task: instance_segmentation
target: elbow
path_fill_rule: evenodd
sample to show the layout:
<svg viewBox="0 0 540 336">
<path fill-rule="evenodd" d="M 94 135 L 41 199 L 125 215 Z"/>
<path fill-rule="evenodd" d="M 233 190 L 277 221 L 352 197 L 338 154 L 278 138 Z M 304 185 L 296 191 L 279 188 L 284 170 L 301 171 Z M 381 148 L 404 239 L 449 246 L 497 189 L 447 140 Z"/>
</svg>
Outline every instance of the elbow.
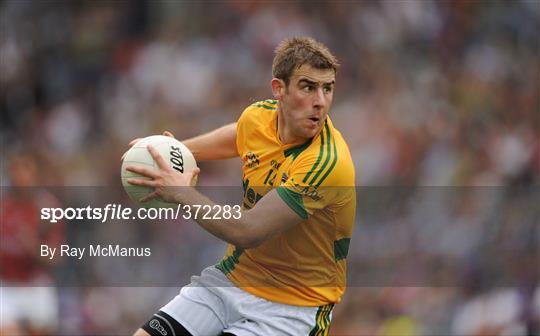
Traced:
<svg viewBox="0 0 540 336">
<path fill-rule="evenodd" d="M 245 249 L 251 249 L 255 248 L 259 246 L 263 243 L 263 239 L 261 239 L 254 237 L 243 237 L 239 239 L 238 239 L 236 243 L 234 245 L 240 248 Z"/>
<path fill-rule="evenodd" d="M 263 243 L 265 239 L 263 235 L 258 232 L 252 225 L 248 225 L 243 229 L 235 231 L 237 234 L 232 237 L 229 242 L 230 243 L 240 248 L 245 249 L 250 249 L 255 248 L 259 246 Z"/>
</svg>

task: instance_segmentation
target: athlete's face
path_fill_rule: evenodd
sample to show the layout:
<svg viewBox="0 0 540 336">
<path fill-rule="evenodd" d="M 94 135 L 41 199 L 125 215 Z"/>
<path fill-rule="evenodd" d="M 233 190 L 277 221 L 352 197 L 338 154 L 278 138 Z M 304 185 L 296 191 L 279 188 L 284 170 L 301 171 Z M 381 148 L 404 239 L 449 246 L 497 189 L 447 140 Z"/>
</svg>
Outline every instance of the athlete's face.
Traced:
<svg viewBox="0 0 540 336">
<path fill-rule="evenodd" d="M 335 72 L 331 69 L 317 69 L 307 65 L 303 65 L 293 73 L 290 79 L 289 85 L 285 87 L 283 81 L 276 79 L 273 80 L 272 84 L 274 95 L 280 102 L 280 135 L 285 142 L 293 142 L 310 139 L 316 135 L 323 126 L 332 102 L 335 82 Z M 278 82 L 282 84 L 279 88 Z"/>
</svg>

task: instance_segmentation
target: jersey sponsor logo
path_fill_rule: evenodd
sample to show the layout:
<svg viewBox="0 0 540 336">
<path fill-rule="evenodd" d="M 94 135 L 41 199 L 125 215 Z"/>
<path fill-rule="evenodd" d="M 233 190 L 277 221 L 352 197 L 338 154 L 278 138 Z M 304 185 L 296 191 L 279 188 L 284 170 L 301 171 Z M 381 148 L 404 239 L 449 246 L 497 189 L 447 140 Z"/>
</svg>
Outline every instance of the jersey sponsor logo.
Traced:
<svg viewBox="0 0 540 336">
<path fill-rule="evenodd" d="M 315 201 L 319 201 L 323 198 L 319 193 L 316 187 L 310 185 L 306 186 L 305 185 L 303 186 L 293 182 L 293 184 L 295 187 L 297 192 L 306 197 L 310 198 Z"/>
<path fill-rule="evenodd" d="M 164 328 L 157 319 L 152 319 L 149 324 L 149 326 L 153 329 L 157 330 L 161 335 L 167 335 L 167 333 Z"/>
<path fill-rule="evenodd" d="M 281 182 L 282 184 L 286 182 L 288 179 L 288 177 L 286 173 L 283 173 L 282 175 Z"/>
<path fill-rule="evenodd" d="M 243 159 L 244 163 L 247 168 L 253 168 L 257 167 L 260 163 L 259 157 L 254 153 L 250 151 L 246 153 Z"/>
<path fill-rule="evenodd" d="M 263 196 L 263 195 L 256 192 L 253 188 L 249 187 L 249 183 L 250 183 L 249 179 L 245 179 L 244 181 L 243 179 L 244 200 L 244 207 L 248 208 L 249 209 L 253 207 Z M 246 200 L 248 203 L 245 202 Z"/>
</svg>

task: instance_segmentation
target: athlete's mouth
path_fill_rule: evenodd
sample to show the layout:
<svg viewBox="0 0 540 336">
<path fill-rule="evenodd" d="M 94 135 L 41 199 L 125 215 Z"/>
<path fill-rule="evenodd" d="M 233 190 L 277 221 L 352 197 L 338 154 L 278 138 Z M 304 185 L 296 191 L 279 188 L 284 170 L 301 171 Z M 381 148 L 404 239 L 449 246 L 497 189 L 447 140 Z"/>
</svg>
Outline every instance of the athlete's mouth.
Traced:
<svg viewBox="0 0 540 336">
<path fill-rule="evenodd" d="M 320 119 L 316 117 L 315 117 L 308 118 L 314 122 L 318 122 L 319 120 Z"/>
</svg>

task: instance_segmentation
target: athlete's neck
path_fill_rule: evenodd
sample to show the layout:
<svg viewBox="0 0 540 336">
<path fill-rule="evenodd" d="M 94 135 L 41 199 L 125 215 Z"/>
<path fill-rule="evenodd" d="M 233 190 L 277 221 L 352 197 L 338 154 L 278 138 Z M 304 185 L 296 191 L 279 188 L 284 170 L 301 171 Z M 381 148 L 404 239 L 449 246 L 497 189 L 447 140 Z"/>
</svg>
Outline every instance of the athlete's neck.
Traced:
<svg viewBox="0 0 540 336">
<path fill-rule="evenodd" d="M 278 110 L 278 124 L 277 122 L 278 128 L 277 133 L 278 137 L 282 144 L 286 145 L 291 144 L 298 143 L 302 143 L 306 141 L 307 140 L 297 136 L 294 136 L 292 131 L 287 125 L 283 116 L 282 118 L 282 114 L 281 110 Z"/>
</svg>

